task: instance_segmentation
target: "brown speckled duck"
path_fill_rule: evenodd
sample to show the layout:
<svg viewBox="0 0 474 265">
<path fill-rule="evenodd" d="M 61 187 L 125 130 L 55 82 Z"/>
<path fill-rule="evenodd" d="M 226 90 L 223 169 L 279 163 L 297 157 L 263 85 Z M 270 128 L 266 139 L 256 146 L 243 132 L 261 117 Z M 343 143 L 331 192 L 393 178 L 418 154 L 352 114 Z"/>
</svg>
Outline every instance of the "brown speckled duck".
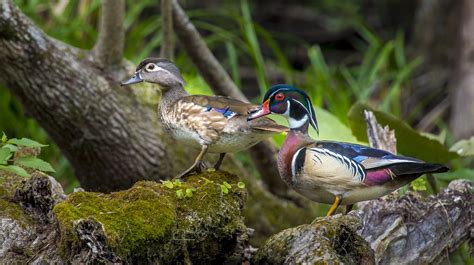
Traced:
<svg viewBox="0 0 474 265">
<path fill-rule="evenodd" d="M 134 75 L 121 85 L 129 85 L 145 81 L 158 85 L 162 93 L 159 109 L 159 114 L 164 128 L 181 144 L 192 147 L 202 148 L 193 165 L 176 177 L 183 178 L 189 174 L 201 170 L 203 158 L 207 152 L 220 153 L 220 157 L 214 167 L 218 171 L 226 152 L 237 152 L 249 148 L 262 140 L 280 132 L 287 131 L 287 127 L 276 124 L 273 120 L 265 118 L 247 122 L 247 116 L 250 111 L 256 108 L 256 105 L 221 96 L 189 95 L 184 89 L 184 81 L 178 68 L 169 60 L 158 58 L 149 58 L 142 61 L 138 66 Z"/>
</svg>

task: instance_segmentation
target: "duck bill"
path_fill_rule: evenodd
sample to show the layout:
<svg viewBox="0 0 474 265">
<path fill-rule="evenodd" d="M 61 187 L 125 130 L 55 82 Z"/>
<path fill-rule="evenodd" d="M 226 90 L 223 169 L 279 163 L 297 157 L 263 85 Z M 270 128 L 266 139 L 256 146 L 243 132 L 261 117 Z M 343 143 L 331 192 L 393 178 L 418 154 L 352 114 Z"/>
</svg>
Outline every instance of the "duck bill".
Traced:
<svg viewBox="0 0 474 265">
<path fill-rule="evenodd" d="M 131 78 L 126 81 L 123 82 L 122 81 L 121 86 L 125 86 L 138 83 L 143 82 L 143 80 L 140 75 L 139 73 L 135 73 Z"/>
<path fill-rule="evenodd" d="M 250 114 L 247 118 L 248 122 L 249 121 L 268 115 L 272 113 L 271 112 L 269 109 L 269 101 L 271 100 L 267 100 L 261 105 L 259 109 L 251 113 Z"/>
</svg>

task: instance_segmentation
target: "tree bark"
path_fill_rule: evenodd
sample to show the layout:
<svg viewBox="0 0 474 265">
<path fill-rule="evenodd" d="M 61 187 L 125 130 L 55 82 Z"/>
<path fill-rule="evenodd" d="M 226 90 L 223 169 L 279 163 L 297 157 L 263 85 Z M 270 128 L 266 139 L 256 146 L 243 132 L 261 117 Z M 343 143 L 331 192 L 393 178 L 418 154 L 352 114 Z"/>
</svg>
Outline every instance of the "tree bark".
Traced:
<svg viewBox="0 0 474 265">
<path fill-rule="evenodd" d="M 134 71 L 130 66 L 124 63 L 117 66 L 113 71 L 104 69 L 94 60 L 93 53 L 73 48 L 48 37 L 29 20 L 11 1 L 3 0 L 0 3 L 0 80 L 22 104 L 28 115 L 33 116 L 59 146 L 72 165 L 82 187 L 88 190 L 110 191 L 129 187 L 138 180 L 167 178 L 187 165 L 186 156 L 193 159 L 177 145 L 166 145 L 169 137 L 162 132 L 155 109 L 144 104 L 128 89 L 121 88 L 118 83 Z M 99 44 L 95 47 L 101 47 L 107 43 Z"/>
<path fill-rule="evenodd" d="M 102 0 L 101 14 L 99 24 L 99 37 L 94 48 L 95 54 L 95 58 L 102 67 L 108 67 L 119 66 L 122 61 L 124 44 L 124 33 L 123 23 L 125 11 L 125 0 Z"/>
<path fill-rule="evenodd" d="M 466 139 L 474 135 L 474 123 L 470 122 L 474 116 L 474 34 L 474 1 L 464 0 L 461 5 L 462 11 L 459 21 L 456 51 L 458 51 L 456 71 L 451 81 L 451 91 L 452 95 L 451 106 L 452 106 L 450 127 L 456 139 Z"/>
<path fill-rule="evenodd" d="M 474 213 L 474 197 L 472 193 L 472 184 L 466 180 L 457 180 L 450 183 L 447 189 L 435 196 L 424 198 L 415 192 L 410 192 L 403 196 L 389 196 L 368 202 L 359 212 L 361 219 L 362 227 L 358 232 L 366 241 L 370 243 L 375 252 L 375 257 L 377 264 L 423 264 L 440 263 L 451 252 L 457 249 L 460 245 L 468 240 L 472 240 L 472 232 L 474 228 L 474 223 L 472 217 Z"/>
</svg>

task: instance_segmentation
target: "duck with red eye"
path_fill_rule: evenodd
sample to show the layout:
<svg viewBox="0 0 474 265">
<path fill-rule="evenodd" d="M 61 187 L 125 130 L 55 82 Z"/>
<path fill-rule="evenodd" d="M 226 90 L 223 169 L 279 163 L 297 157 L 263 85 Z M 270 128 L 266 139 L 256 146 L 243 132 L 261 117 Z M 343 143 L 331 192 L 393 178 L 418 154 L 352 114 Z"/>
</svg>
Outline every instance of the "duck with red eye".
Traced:
<svg viewBox="0 0 474 265">
<path fill-rule="evenodd" d="M 348 211 L 354 203 L 362 201 L 375 199 L 389 193 L 414 180 L 425 173 L 445 172 L 449 168 L 440 164 L 431 164 L 414 158 L 395 155 L 386 151 L 350 143 L 327 141 L 316 141 L 308 135 L 308 129 L 311 125 L 318 133 L 318 126 L 314 109 L 308 96 L 305 92 L 290 85 L 275 85 L 267 92 L 261 107 L 248 116 L 248 120 L 253 120 L 272 113 L 284 115 L 288 120 L 290 129 L 279 153 L 278 162 L 279 172 L 284 182 L 301 194 L 316 202 L 333 204 L 326 215 L 333 215 L 339 205 L 347 205 Z"/>
</svg>

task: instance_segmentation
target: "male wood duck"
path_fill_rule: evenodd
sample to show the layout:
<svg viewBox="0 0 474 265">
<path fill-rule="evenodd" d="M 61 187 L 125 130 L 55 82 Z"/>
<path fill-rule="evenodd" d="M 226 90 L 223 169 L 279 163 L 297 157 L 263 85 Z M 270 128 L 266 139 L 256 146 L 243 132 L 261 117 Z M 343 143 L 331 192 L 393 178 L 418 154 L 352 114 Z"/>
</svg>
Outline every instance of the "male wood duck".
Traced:
<svg viewBox="0 0 474 265">
<path fill-rule="evenodd" d="M 178 68 L 169 60 L 158 58 L 149 58 L 144 60 L 137 66 L 135 74 L 121 85 L 130 85 L 144 81 L 158 85 L 162 93 L 159 109 L 159 114 L 164 128 L 177 140 L 182 144 L 192 147 L 202 148 L 193 165 L 176 177 L 182 178 L 195 171 L 201 171 L 203 157 L 208 152 L 221 154 L 214 168 L 218 171 L 226 152 L 237 152 L 249 148 L 262 140 L 280 132 L 287 131 L 287 127 L 276 124 L 273 120 L 267 118 L 255 121 L 247 121 L 247 116 L 251 110 L 256 109 L 256 105 L 221 96 L 189 95 L 183 88 L 185 83 Z"/>
<path fill-rule="evenodd" d="M 348 211 L 355 202 L 375 199 L 387 194 L 414 180 L 425 173 L 445 172 L 449 168 L 440 164 L 431 164 L 414 158 L 395 155 L 389 152 L 361 145 L 341 142 L 321 141 L 314 141 L 308 134 L 309 124 L 318 132 L 318 126 L 314 110 L 310 99 L 305 92 L 290 85 L 275 85 L 267 92 L 260 108 L 249 115 L 248 119 L 252 120 L 272 113 L 284 115 L 288 119 L 290 130 L 279 153 L 278 168 L 283 181 L 298 192 L 314 201 L 333 205 L 327 213 L 327 217 L 333 214 L 339 205 L 348 205 Z"/>
</svg>

